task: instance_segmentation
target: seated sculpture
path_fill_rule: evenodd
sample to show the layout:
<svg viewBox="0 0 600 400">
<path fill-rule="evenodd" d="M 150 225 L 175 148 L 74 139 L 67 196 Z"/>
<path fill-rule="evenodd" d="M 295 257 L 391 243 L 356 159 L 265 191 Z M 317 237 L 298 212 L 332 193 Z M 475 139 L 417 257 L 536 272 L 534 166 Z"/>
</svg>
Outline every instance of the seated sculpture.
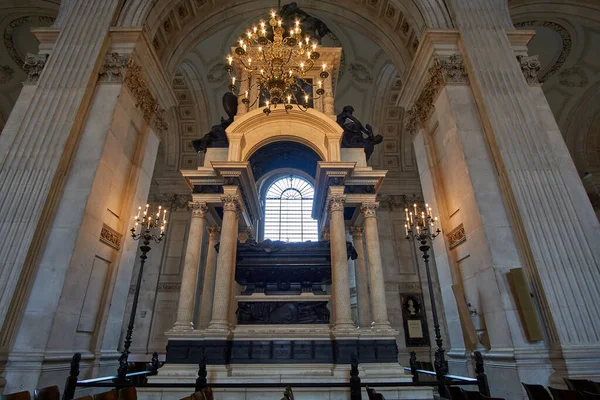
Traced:
<svg viewBox="0 0 600 400">
<path fill-rule="evenodd" d="M 371 125 L 367 124 L 364 127 L 362 124 L 357 118 L 353 116 L 354 108 L 351 106 L 345 106 L 340 114 L 337 115 L 336 121 L 344 130 L 341 146 L 343 148 L 364 148 L 367 162 L 369 160 L 374 150 L 374 146 L 381 143 L 384 138 L 380 135 L 374 135 Z"/>
<path fill-rule="evenodd" d="M 237 112 L 238 103 L 237 102 L 237 98 L 232 92 L 227 92 L 223 97 L 223 106 L 228 117 L 228 119 L 221 118 L 220 124 L 214 125 L 211 129 L 211 131 L 199 139 L 192 141 L 192 144 L 196 152 L 206 152 L 208 148 L 225 148 L 230 147 L 226 133 L 226 128 L 232 123 Z"/>
</svg>

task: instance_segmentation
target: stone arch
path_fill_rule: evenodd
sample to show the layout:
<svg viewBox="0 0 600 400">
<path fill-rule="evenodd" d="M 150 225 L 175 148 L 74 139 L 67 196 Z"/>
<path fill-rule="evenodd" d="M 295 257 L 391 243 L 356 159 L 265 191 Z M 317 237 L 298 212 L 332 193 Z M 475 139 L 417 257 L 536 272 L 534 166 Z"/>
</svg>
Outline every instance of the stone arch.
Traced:
<svg viewBox="0 0 600 400">
<path fill-rule="evenodd" d="M 283 140 L 301 143 L 312 149 L 325 161 L 340 161 L 340 143 L 343 130 L 333 119 L 322 113 L 313 109 L 302 111 L 294 109 L 287 113 L 282 109 L 276 109 L 266 118 L 261 108 L 249 112 L 237 118 L 226 130 L 229 141 L 229 150 L 228 161 L 247 161 L 253 153 L 262 147 L 270 143 Z"/>
</svg>

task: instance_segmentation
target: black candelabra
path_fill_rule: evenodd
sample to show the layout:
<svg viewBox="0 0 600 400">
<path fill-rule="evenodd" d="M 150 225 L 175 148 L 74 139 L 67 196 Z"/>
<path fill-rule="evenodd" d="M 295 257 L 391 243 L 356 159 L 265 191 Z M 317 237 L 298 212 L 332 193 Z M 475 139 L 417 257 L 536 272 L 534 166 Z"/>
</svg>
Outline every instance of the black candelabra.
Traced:
<svg viewBox="0 0 600 400">
<path fill-rule="evenodd" d="M 150 243 L 153 241 L 159 244 L 165 235 L 166 229 L 166 216 L 167 210 L 159 206 L 154 212 L 147 203 L 145 209 L 142 213 L 142 207 L 138 207 L 138 213 L 134 218 L 134 226 L 130 229 L 133 240 L 142 240 L 142 246 L 140 246 L 141 255 L 140 257 L 141 261 L 139 270 L 133 299 L 131 312 L 123 348 L 119 361 L 118 376 L 117 380 L 120 382 L 128 382 L 127 374 L 129 369 L 128 357 L 130 353 L 129 349 L 131 344 L 134 325 L 145 262 L 147 258 L 147 253 L 151 250 Z"/>
<path fill-rule="evenodd" d="M 443 391 L 443 385 L 444 377 L 448 372 L 448 364 L 445 358 L 445 352 L 441 335 L 436 306 L 433 287 L 429 265 L 429 253 L 430 247 L 429 243 L 433 241 L 441 232 L 437 226 L 437 217 L 433 217 L 431 208 L 425 203 L 425 211 L 420 210 L 419 206 L 415 203 L 413 206 L 413 210 L 405 209 L 406 219 L 405 227 L 406 239 L 410 241 L 416 241 L 420 244 L 419 249 L 423 254 L 427 278 L 427 282 L 429 291 L 437 348 L 435 352 L 435 360 L 434 365 L 437 378 L 440 383 L 440 390 Z"/>
</svg>

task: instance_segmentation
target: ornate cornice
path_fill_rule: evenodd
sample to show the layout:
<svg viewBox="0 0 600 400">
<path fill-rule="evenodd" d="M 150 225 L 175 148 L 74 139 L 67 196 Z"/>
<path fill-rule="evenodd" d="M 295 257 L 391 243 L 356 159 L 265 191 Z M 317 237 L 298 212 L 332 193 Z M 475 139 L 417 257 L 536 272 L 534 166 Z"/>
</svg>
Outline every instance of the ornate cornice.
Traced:
<svg viewBox="0 0 600 400">
<path fill-rule="evenodd" d="M 528 84 L 539 84 L 537 75 L 541 68 L 541 64 L 537 56 L 530 56 L 518 55 L 516 58 L 520 65 L 523 74 Z"/>
<path fill-rule="evenodd" d="M 206 214 L 208 211 L 208 207 L 206 203 L 204 202 L 191 202 L 189 203 L 188 204 L 188 208 L 192 213 L 192 218 L 204 218 Z"/>
<path fill-rule="evenodd" d="M 133 59 L 129 58 L 124 81 L 125 84 L 132 94 L 136 102 L 136 107 L 140 109 L 145 121 L 157 131 L 163 131 L 169 128 L 165 118 L 165 111 L 160 106 L 155 98 L 150 91 L 147 83 L 142 71 L 142 68 L 134 63 Z"/>
<path fill-rule="evenodd" d="M 419 124 L 423 124 L 427 121 L 433 110 L 435 101 L 442 87 L 448 84 L 469 84 L 468 76 L 461 56 L 457 54 L 447 56 L 436 56 L 434 59 L 434 65 L 428 70 L 429 76 L 420 95 L 413 106 L 408 110 L 405 125 L 405 130 L 412 135 L 416 134 Z"/>
<path fill-rule="evenodd" d="M 128 65 L 129 61 L 129 57 L 120 55 L 117 53 L 109 53 L 105 56 L 105 60 L 99 72 L 99 82 L 123 82 L 124 72 Z"/>
<path fill-rule="evenodd" d="M 370 203 L 363 203 L 360 208 L 360 212 L 363 214 L 364 218 L 375 218 L 376 216 L 376 211 L 379 206 L 379 202 L 372 202 Z"/>
<path fill-rule="evenodd" d="M 8 82 L 13 77 L 14 73 L 14 71 L 10 66 L 6 65 L 0 65 L 0 84 L 4 84 Z"/>
<path fill-rule="evenodd" d="M 48 58 L 48 54 L 28 54 L 24 63 L 23 68 L 28 75 L 24 83 L 29 84 L 36 84 L 46 64 Z"/>
<path fill-rule="evenodd" d="M 344 211 L 345 202 L 346 200 L 346 196 L 340 195 L 333 195 L 328 198 L 327 207 L 327 208 L 330 212 L 335 211 Z"/>
</svg>

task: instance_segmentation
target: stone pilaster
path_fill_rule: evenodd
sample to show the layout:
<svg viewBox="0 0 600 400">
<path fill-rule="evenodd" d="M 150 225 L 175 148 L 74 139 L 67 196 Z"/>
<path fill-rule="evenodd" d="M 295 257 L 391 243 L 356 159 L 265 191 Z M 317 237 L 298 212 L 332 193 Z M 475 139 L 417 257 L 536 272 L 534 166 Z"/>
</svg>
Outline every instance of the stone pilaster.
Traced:
<svg viewBox="0 0 600 400">
<path fill-rule="evenodd" d="M 345 236 L 344 213 L 345 196 L 341 195 L 330 195 L 327 206 L 330 214 L 330 241 L 331 255 L 332 281 L 334 312 L 334 330 L 349 330 L 354 329 L 351 313 L 351 307 L 349 283 L 348 273 L 347 252 Z"/>
<path fill-rule="evenodd" d="M 226 194 L 221 197 L 223 204 L 223 220 L 217 265 L 212 314 L 210 323 L 208 329 L 215 331 L 229 331 L 229 313 L 233 272 L 235 268 L 235 254 L 237 245 L 238 229 L 238 220 L 241 208 L 242 200 L 240 195 Z"/>
<path fill-rule="evenodd" d="M 215 246 L 219 241 L 221 228 L 216 226 L 208 226 L 209 242 L 207 252 L 207 256 L 204 279 L 204 283 L 200 307 L 201 307 L 199 322 L 199 328 L 204 329 L 208 327 L 211 319 L 215 286 L 215 280 L 218 255 Z"/>
<path fill-rule="evenodd" d="M 357 258 L 355 261 L 355 278 L 357 294 L 357 304 L 359 328 L 370 328 L 372 320 L 371 318 L 370 305 L 367 268 L 365 260 L 363 236 L 364 228 L 354 226 L 349 229 L 353 239 L 353 245 L 357 253 Z"/>
<path fill-rule="evenodd" d="M 364 227 L 366 238 L 366 245 L 368 257 L 371 301 L 373 316 L 372 328 L 391 330 L 390 324 L 388 320 L 387 307 L 385 295 L 385 284 L 383 272 L 376 216 L 376 210 L 379 204 L 375 202 L 371 203 L 362 203 L 360 210 L 364 217 Z"/>
<path fill-rule="evenodd" d="M 193 202 L 188 205 L 192 215 L 189 229 L 181 286 L 178 304 L 176 321 L 173 328 L 175 330 L 185 330 L 194 328 L 193 321 L 193 315 L 195 300 L 196 286 L 197 284 L 203 237 L 206 223 L 205 215 L 208 210 L 206 203 L 197 202 Z"/>
</svg>

